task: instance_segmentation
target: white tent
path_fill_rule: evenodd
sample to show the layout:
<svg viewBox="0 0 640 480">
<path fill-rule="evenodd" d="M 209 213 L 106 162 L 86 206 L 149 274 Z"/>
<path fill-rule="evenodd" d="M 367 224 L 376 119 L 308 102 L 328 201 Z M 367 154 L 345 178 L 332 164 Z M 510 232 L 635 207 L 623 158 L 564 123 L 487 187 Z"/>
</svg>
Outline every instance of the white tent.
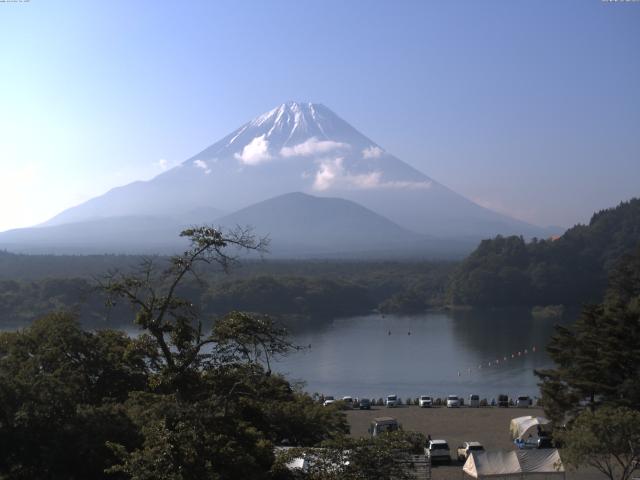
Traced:
<svg viewBox="0 0 640 480">
<path fill-rule="evenodd" d="M 550 420 L 543 417 L 524 416 L 512 419 L 510 423 L 510 432 L 513 439 L 522 439 L 529 430 L 540 425 L 547 425 L 551 423 Z"/>
<path fill-rule="evenodd" d="M 557 449 L 541 449 L 539 450 L 523 450 L 504 452 L 490 452 L 480 451 L 471 453 L 463 467 L 463 472 L 471 477 L 479 479 L 499 478 L 503 480 L 518 480 L 532 478 L 539 480 L 565 478 L 565 471 Z"/>
</svg>

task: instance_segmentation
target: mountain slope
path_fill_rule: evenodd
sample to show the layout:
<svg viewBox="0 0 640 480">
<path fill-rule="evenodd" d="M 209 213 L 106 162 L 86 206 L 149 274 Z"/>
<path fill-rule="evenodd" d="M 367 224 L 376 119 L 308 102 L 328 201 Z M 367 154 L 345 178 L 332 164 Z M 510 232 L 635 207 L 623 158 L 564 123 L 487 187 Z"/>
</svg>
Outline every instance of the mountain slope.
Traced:
<svg viewBox="0 0 640 480">
<path fill-rule="evenodd" d="M 172 218 L 136 215 L 115 217 L 96 218 L 57 225 L 18 229 L 0 233 L 0 248 L 19 253 L 56 254 L 92 254 L 115 253 L 175 253 L 178 246 L 186 246 L 185 242 L 180 242 L 179 234 L 186 225 Z"/>
<path fill-rule="evenodd" d="M 338 197 L 354 201 L 382 215 L 409 230 L 442 237 L 466 237 L 480 238 L 497 234 L 540 235 L 544 232 L 536 227 L 483 208 L 452 191 L 387 152 L 321 104 L 289 102 L 257 117 L 178 166 L 146 182 L 137 182 L 118 188 L 63 212 L 45 224 L 56 225 L 99 217 L 131 215 L 179 216 L 195 209 L 210 207 L 230 212 L 288 192 L 298 191 L 318 196 Z"/>
<path fill-rule="evenodd" d="M 337 198 L 320 198 L 297 192 L 283 195 L 252 205 L 230 215 L 218 219 L 216 223 L 226 228 L 237 226 L 251 226 L 260 235 L 268 235 L 271 240 L 271 253 L 278 254 L 292 252 L 317 255 L 323 253 L 333 254 L 390 251 L 410 246 L 415 249 L 425 238 L 400 227 L 387 219 L 353 202 Z"/>
</svg>

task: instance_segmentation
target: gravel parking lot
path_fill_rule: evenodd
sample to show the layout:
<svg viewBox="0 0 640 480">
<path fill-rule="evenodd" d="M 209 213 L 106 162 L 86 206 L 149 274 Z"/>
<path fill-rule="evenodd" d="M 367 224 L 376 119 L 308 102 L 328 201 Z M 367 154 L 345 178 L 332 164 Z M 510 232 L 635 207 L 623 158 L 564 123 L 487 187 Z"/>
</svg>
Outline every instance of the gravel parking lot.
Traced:
<svg viewBox="0 0 640 480">
<path fill-rule="evenodd" d="M 430 434 L 433 439 L 443 439 L 448 441 L 454 458 L 457 446 L 465 441 L 480 441 L 487 450 L 510 450 L 514 448 L 509 432 L 509 425 L 512 418 L 527 415 L 544 416 L 543 410 L 538 408 L 499 408 L 495 407 L 477 408 L 447 408 L 443 407 L 421 408 L 412 405 L 393 408 L 375 407 L 370 410 L 351 410 L 346 412 L 351 429 L 351 435 L 355 437 L 368 437 L 368 427 L 373 418 L 383 416 L 392 416 L 400 422 L 404 430 L 422 432 L 425 436 Z M 450 466 L 433 466 L 432 479 L 462 479 L 462 464 L 454 460 Z M 579 479 L 592 480 L 606 478 L 597 472 L 582 470 L 578 472 L 567 472 L 567 479 Z"/>
</svg>

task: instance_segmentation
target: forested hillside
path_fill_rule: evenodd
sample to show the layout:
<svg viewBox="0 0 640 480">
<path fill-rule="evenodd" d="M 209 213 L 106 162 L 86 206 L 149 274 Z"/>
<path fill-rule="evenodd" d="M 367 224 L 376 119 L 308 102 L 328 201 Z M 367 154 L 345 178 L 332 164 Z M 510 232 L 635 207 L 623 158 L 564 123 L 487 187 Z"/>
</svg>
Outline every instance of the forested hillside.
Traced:
<svg viewBox="0 0 640 480">
<path fill-rule="evenodd" d="M 588 225 L 576 225 L 559 238 L 543 240 L 534 239 L 528 243 L 521 237 L 499 237 L 483 241 L 478 247 L 454 272 L 448 290 L 448 300 L 451 304 L 484 306 L 545 305 L 555 304 L 576 305 L 601 299 L 606 286 L 608 274 L 618 259 L 635 248 L 640 242 L 640 199 L 633 199 L 616 207 L 595 213 Z"/>
<path fill-rule="evenodd" d="M 443 262 L 315 262 L 244 262 L 228 276 L 205 268 L 199 280 L 191 279 L 180 286 L 180 294 L 197 304 L 204 316 L 220 316 L 233 309 L 262 312 L 287 321 L 291 327 L 300 322 L 325 320 L 341 316 L 365 314 L 375 309 L 399 312 L 417 312 L 443 303 L 447 280 L 455 264 Z M 0 253 L 0 328 L 13 328 L 29 324 L 37 317 L 60 309 L 74 311 L 85 327 L 111 327 L 131 324 L 131 312 L 120 304 L 111 309 L 105 309 L 104 298 L 96 287 L 101 277 L 109 271 L 117 270 L 127 272 L 139 265 L 142 259 L 134 256 L 34 256 Z M 166 264 L 167 258 L 154 256 L 152 260 L 160 265 Z"/>
</svg>

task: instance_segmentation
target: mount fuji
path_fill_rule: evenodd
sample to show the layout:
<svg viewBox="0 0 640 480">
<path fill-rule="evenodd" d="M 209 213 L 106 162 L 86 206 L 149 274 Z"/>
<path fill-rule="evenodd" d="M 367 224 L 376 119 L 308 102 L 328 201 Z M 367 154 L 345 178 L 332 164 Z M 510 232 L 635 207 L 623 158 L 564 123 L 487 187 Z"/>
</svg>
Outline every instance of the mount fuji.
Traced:
<svg viewBox="0 0 640 480">
<path fill-rule="evenodd" d="M 243 217 L 242 211 L 273 198 L 283 197 L 260 208 L 260 234 L 274 234 L 284 228 L 283 216 L 287 224 L 284 231 L 308 230 L 318 218 L 313 245 L 320 252 L 336 251 L 341 239 L 353 239 L 353 228 L 363 229 L 365 223 L 370 226 L 367 247 L 370 251 L 388 249 L 409 239 L 419 246 L 418 238 L 425 240 L 423 247 L 435 239 L 475 240 L 498 234 L 546 235 L 545 230 L 481 207 L 437 182 L 389 153 L 322 104 L 289 102 L 259 116 L 179 165 L 147 181 L 141 181 L 115 188 L 105 194 L 62 212 L 36 228 L 16 230 L 0 234 L 0 246 L 13 250 L 64 251 L 75 250 L 80 239 L 89 245 L 103 237 L 107 229 L 115 237 L 123 239 L 135 228 L 136 238 L 143 236 L 139 226 L 160 222 L 154 229 L 157 243 L 159 231 L 178 231 L 182 224 L 211 223 L 227 226 Z M 351 220 L 330 224 L 325 221 L 348 204 Z M 65 231 L 76 234 L 72 245 L 65 241 Z M 82 239 L 76 237 L 83 225 L 91 225 Z M 95 248 L 109 252 L 109 244 Z M 363 244 L 353 241 L 354 252 Z M 284 195 L 298 191 L 306 195 Z"/>
</svg>

